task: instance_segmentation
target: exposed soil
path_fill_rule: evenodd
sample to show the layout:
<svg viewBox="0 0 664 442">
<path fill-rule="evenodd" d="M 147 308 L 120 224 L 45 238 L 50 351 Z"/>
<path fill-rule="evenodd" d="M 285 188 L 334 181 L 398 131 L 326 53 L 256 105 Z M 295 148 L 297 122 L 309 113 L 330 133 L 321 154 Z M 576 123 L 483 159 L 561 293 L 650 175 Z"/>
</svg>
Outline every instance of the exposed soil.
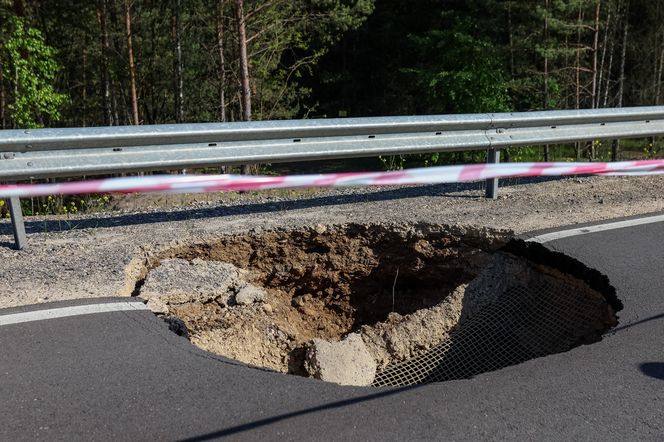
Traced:
<svg viewBox="0 0 664 442">
<path fill-rule="evenodd" d="M 252 235 L 237 235 L 222 237 L 217 242 L 182 246 L 163 252 L 152 260 L 151 267 L 159 270 L 159 264 L 173 259 L 218 261 L 232 264 L 247 271 L 246 282 L 264 288 L 267 294 L 262 301 L 248 305 L 228 305 L 227 297 L 220 303 L 216 294 L 209 296 L 202 292 L 189 300 L 178 297 L 162 298 L 168 306 L 168 314 L 184 320 L 193 342 L 207 350 L 248 363 L 281 371 L 301 374 L 306 344 L 315 338 L 337 341 L 349 333 L 389 320 L 394 322 L 424 309 L 441 309 L 440 305 L 459 287 L 473 279 L 495 250 L 504 244 L 507 238 L 504 234 L 483 230 L 472 230 L 427 225 L 394 227 L 353 225 L 330 227 L 319 225 L 314 228 L 268 232 Z M 168 279 L 185 281 L 187 275 L 179 275 Z"/>
<path fill-rule="evenodd" d="M 193 343 L 206 350 L 253 365 L 300 375 L 316 375 L 305 371 L 313 340 L 337 342 L 351 335 L 360 337 L 379 371 L 420 356 L 450 340 L 463 325 L 484 316 L 498 305 L 530 302 L 528 287 L 559 287 L 553 292 L 573 295 L 536 312 L 547 319 L 555 311 L 554 325 L 569 318 L 570 325 L 562 331 L 566 341 L 550 346 L 558 352 L 582 343 L 595 341 L 616 322 L 617 299 L 607 299 L 608 281 L 601 280 L 600 287 L 590 287 L 586 274 L 573 274 L 583 265 L 569 262 L 562 257 L 528 257 L 496 252 L 507 244 L 509 236 L 495 231 L 425 224 L 391 226 L 379 225 L 324 226 L 223 236 L 214 241 L 183 245 L 164 250 L 150 258 L 135 291 L 145 298 L 156 313 L 164 314 L 176 332 L 187 334 Z M 580 305 L 589 312 L 579 316 L 567 311 Z M 566 274 L 555 268 L 555 263 L 567 265 Z M 512 252 L 525 255 L 530 248 L 518 251 L 512 246 Z M 543 265 L 536 261 L 550 258 L 553 262 Z M 580 304 L 568 300 L 579 298 L 586 304 Z M 495 324 L 503 319 L 490 317 Z M 514 291 L 514 299 L 504 298 Z"/>
</svg>

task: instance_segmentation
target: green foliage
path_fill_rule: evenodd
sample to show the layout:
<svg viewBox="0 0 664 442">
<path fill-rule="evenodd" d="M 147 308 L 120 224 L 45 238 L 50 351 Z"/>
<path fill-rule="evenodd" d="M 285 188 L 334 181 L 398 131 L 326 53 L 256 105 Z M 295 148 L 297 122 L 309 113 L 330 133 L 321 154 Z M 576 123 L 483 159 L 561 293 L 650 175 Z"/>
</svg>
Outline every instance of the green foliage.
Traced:
<svg viewBox="0 0 664 442">
<path fill-rule="evenodd" d="M 542 161 L 542 148 L 539 146 L 521 146 L 523 147 L 512 148 L 509 150 L 510 156 L 512 161 L 519 162 L 527 162 Z"/>
<path fill-rule="evenodd" d="M 0 218 L 10 218 L 11 216 L 10 214 L 6 203 L 5 200 L 1 199 L 0 200 Z"/>
<path fill-rule="evenodd" d="M 389 171 L 400 170 L 404 169 L 406 162 L 408 157 L 404 155 L 395 155 L 391 156 L 379 156 L 379 160 L 380 160 L 382 164 L 384 169 Z"/>
<path fill-rule="evenodd" d="M 278 119 L 305 116 L 315 105 L 306 106 L 305 101 L 313 90 L 302 82 L 302 78 L 316 75 L 315 70 L 320 59 L 343 34 L 360 26 L 373 10 L 374 0 L 298 0 L 294 1 L 276 1 L 269 7 L 262 9 L 260 15 L 254 15 L 248 22 L 248 35 L 251 40 L 249 47 L 250 62 L 254 85 L 254 119 Z M 247 2 L 249 15 L 252 9 L 260 7 L 264 2 Z"/>
<path fill-rule="evenodd" d="M 345 32 L 356 29 L 364 23 L 367 17 L 373 13 L 375 0 L 308 0 L 305 7 L 309 10 L 311 14 L 315 19 L 305 24 L 306 28 L 310 29 L 315 38 L 319 43 L 328 46 L 337 42 Z"/>
<path fill-rule="evenodd" d="M 51 196 L 26 199 L 21 200 L 23 212 L 26 216 L 43 215 L 75 215 L 79 213 L 92 213 L 102 211 L 108 208 L 111 200 L 108 195 L 87 195 L 79 197 L 74 196 L 52 195 Z"/>
<path fill-rule="evenodd" d="M 624 105 L 661 104 L 664 99 L 664 38 L 664 3 L 642 0 L 602 0 L 598 28 L 595 23 L 596 0 L 417 0 L 244 0 L 245 6 L 254 119 L 265 119 L 495 112 Z M 24 2 L 20 12 L 10 0 L 0 0 L 0 66 L 4 77 L 0 84 L 5 99 L 2 126 L 31 127 L 52 125 L 87 126 L 130 124 L 130 95 L 124 2 L 105 0 L 82 2 L 75 0 Z M 220 120 L 222 90 L 226 121 L 240 120 L 238 40 L 234 0 L 189 0 L 181 6 L 181 45 L 185 120 L 191 122 Z M 174 1 L 133 0 L 130 8 L 140 116 L 145 125 L 175 122 L 176 83 Z M 381 159 L 386 168 L 484 160 L 482 152 L 386 157 Z M 510 148 L 514 160 L 542 160 L 542 147 Z M 610 146 L 606 142 L 584 149 L 600 159 L 610 155 Z M 573 147 L 551 146 L 551 158 L 574 157 Z M 219 54 L 218 24 L 224 28 L 222 51 L 225 59 L 223 76 Z M 639 143 L 633 154 L 658 155 L 656 145 L 645 150 Z M 621 74 L 622 50 L 626 49 L 624 82 Z M 630 25 L 626 46 L 622 42 L 624 25 Z"/>
<path fill-rule="evenodd" d="M 660 158 L 663 150 L 661 146 L 651 140 L 649 140 L 647 144 L 642 149 L 647 159 L 655 159 Z"/>
<path fill-rule="evenodd" d="M 410 104 L 411 110 L 407 113 L 444 114 L 487 112 L 500 112 L 510 110 L 510 99 L 501 57 L 499 52 L 491 41 L 480 36 L 468 18 L 453 16 L 448 29 L 431 29 L 421 33 L 414 33 L 407 36 L 407 46 L 410 54 L 414 54 L 412 65 L 402 67 L 398 70 L 403 78 L 403 93 L 415 97 Z M 463 156 L 434 153 L 423 155 L 409 156 L 408 160 L 423 166 L 447 164 L 459 159 L 464 160 Z M 387 169 L 402 168 L 407 158 L 403 157 L 381 159 Z"/>
<path fill-rule="evenodd" d="M 74 0 L 60 0 L 56 8 L 48 2 L 26 3 L 25 16 L 21 18 L 24 32 L 35 32 L 35 24 L 41 31 L 42 52 L 63 67 L 35 76 L 62 91 L 66 91 L 71 100 L 67 101 L 39 86 L 57 112 L 33 117 L 36 123 L 47 126 L 57 120 L 68 126 L 83 126 L 131 124 L 128 60 L 123 2 L 104 0 L 81 2 Z M 318 61 L 343 35 L 361 25 L 373 9 L 374 0 L 245 0 L 254 119 L 292 118 L 307 115 L 315 106 L 306 101 L 313 89 L 301 79 L 315 75 Z M 190 0 L 182 3 L 181 19 L 184 114 L 186 121 L 214 121 L 220 118 L 220 89 L 225 91 L 226 120 L 240 120 L 238 44 L 234 0 Z M 168 123 L 175 121 L 174 3 L 152 0 L 136 0 L 131 2 L 132 31 L 140 115 L 144 124 Z M 9 39 L 9 25 L 15 12 L 11 2 L 0 1 L 0 46 Z M 225 81 L 222 86 L 217 29 L 219 22 L 224 26 L 223 51 L 225 57 Z M 13 67 L 3 58 L 3 67 L 10 70 L 4 79 L 9 98 L 13 98 Z M 102 14 L 104 19 L 108 48 L 102 49 Z M 105 78 L 108 78 L 109 95 L 105 96 Z M 112 115 L 109 122 L 105 117 L 107 107 Z M 22 94 L 24 102 L 36 98 Z M 224 4 L 219 20 L 218 5 Z M 18 103 L 19 109 L 26 109 L 23 103 Z"/>
<path fill-rule="evenodd" d="M 414 49 L 418 51 L 418 59 L 422 62 L 419 66 L 402 69 L 410 81 L 420 89 L 421 100 L 420 105 L 424 104 L 424 111 L 428 113 L 453 113 L 498 112 L 509 110 L 509 98 L 501 61 L 496 50 L 489 41 L 474 37 L 460 24 L 449 30 L 432 30 L 423 35 L 411 36 Z"/>
<path fill-rule="evenodd" d="M 13 30 L 4 46 L 7 62 L 3 64 L 5 77 L 12 82 L 14 94 L 13 101 L 8 105 L 14 125 L 21 128 L 31 128 L 42 127 L 47 123 L 57 122 L 60 118 L 60 108 L 67 100 L 66 95 L 56 92 L 54 85 L 60 67 L 55 60 L 56 54 L 54 50 L 46 44 L 40 31 L 34 28 L 29 28 L 22 19 L 14 17 L 11 20 Z"/>
</svg>

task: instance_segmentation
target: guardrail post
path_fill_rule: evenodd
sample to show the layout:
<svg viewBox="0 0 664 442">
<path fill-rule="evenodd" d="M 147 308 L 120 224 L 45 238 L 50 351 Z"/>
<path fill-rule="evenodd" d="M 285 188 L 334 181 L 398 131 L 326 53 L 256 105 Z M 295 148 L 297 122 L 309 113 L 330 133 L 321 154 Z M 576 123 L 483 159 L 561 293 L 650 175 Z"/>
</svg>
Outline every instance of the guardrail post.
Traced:
<svg viewBox="0 0 664 442">
<path fill-rule="evenodd" d="M 16 249 L 21 251 L 27 244 L 27 239 L 24 222 L 20 200 L 18 197 L 11 197 L 8 202 L 9 204 L 9 210 L 11 217 Z"/>
<path fill-rule="evenodd" d="M 499 180 L 496 178 L 486 179 L 486 197 L 490 199 L 496 199 L 498 191 L 499 184 Z M 500 163 L 500 151 L 495 149 L 488 150 L 487 159 L 487 163 L 493 163 L 495 164 Z"/>
</svg>

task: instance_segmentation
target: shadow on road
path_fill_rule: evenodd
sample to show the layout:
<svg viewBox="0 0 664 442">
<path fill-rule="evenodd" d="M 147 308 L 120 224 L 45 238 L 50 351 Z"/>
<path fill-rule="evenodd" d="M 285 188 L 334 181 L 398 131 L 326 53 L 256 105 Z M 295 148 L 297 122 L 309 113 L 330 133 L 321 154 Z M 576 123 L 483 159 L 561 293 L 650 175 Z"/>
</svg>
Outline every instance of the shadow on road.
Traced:
<svg viewBox="0 0 664 442">
<path fill-rule="evenodd" d="M 609 331 L 610 334 L 630 328 L 639 325 L 653 321 L 661 319 L 664 319 L 664 313 L 656 315 L 647 318 L 618 327 L 613 329 Z"/>
<path fill-rule="evenodd" d="M 660 362 L 651 362 L 649 363 L 644 363 L 640 364 L 639 368 L 644 375 L 660 380 L 664 380 L 664 363 Z"/>
<path fill-rule="evenodd" d="M 386 390 L 373 394 L 335 402 L 293 412 L 275 416 L 223 429 L 202 435 L 186 439 L 182 439 L 181 442 L 199 442 L 211 440 L 223 437 L 230 436 L 289 419 L 309 414 L 332 409 L 340 408 L 377 399 L 402 393 L 420 387 L 419 385 Z"/>
</svg>

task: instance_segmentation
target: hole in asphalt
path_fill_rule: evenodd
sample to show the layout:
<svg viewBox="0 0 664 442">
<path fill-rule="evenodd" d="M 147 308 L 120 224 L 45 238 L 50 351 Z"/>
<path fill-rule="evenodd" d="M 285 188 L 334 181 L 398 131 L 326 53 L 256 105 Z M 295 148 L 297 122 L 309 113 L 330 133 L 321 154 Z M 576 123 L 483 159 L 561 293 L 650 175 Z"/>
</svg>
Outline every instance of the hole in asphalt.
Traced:
<svg viewBox="0 0 664 442">
<path fill-rule="evenodd" d="M 154 255 L 135 290 L 155 312 L 164 315 L 170 327 L 203 349 L 256 366 L 351 385 L 397 386 L 465 378 L 600 340 L 603 333 L 617 324 L 616 312 L 623 308 L 605 276 L 564 255 L 549 251 L 540 244 L 511 241 L 506 232 L 426 224 L 390 225 L 354 225 L 322 226 L 224 236 L 212 242 L 184 245 Z"/>
</svg>

